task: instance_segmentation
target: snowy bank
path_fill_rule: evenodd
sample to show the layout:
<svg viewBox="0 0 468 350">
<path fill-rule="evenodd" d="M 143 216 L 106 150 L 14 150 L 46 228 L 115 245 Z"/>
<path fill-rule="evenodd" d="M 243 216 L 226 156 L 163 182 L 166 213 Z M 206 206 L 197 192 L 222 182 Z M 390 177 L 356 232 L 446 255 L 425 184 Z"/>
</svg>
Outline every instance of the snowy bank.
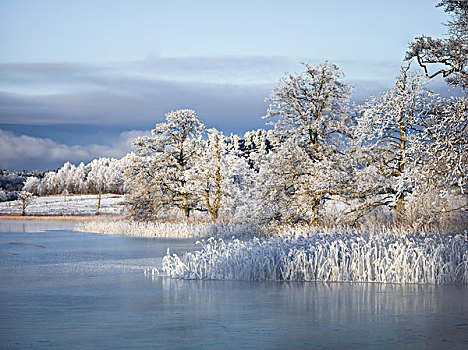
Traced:
<svg viewBox="0 0 468 350">
<path fill-rule="evenodd" d="M 110 221 L 93 222 L 77 225 L 74 230 L 89 232 L 116 235 L 120 235 L 136 237 L 163 238 L 176 238 L 207 237 L 214 236 L 218 237 L 245 236 L 252 236 L 258 233 L 255 227 L 243 225 L 236 225 L 201 223 L 197 224 L 180 222 L 179 223 L 165 222 L 142 222 L 127 220 L 116 220 Z"/>
<path fill-rule="evenodd" d="M 447 283 L 468 283 L 468 234 L 454 236 L 442 235 L 418 235 L 391 233 L 373 234 L 342 232 L 344 233 L 311 233 L 307 235 L 287 235 L 265 239 L 255 238 L 247 241 L 235 240 L 228 242 L 213 238 L 200 242 L 202 250 L 184 254 L 182 257 L 168 254 L 163 258 L 163 271 L 173 278 L 192 279 L 299 281 L 356 282 L 414 283 L 442 284 Z"/>
<path fill-rule="evenodd" d="M 33 199 L 26 209 L 26 215 L 31 216 L 88 216 L 95 215 L 98 202 L 98 195 L 57 195 L 53 196 L 38 197 Z M 102 194 L 99 213 L 102 215 L 119 215 L 122 211 L 123 196 L 112 194 Z M 21 215 L 22 201 L 14 201 L 0 203 L 0 215 Z"/>
</svg>

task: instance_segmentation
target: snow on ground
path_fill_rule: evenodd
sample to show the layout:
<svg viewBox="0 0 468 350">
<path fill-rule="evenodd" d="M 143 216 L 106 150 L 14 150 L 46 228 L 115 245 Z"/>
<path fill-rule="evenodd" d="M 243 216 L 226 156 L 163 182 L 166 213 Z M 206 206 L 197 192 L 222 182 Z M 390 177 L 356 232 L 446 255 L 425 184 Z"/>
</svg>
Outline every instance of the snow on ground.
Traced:
<svg viewBox="0 0 468 350">
<path fill-rule="evenodd" d="M 62 216 L 95 215 L 98 202 L 98 195 L 58 195 L 54 196 L 37 197 L 33 199 L 32 203 L 27 206 L 26 211 L 26 215 L 48 216 Z M 100 214 L 113 215 L 121 214 L 121 205 L 123 202 L 123 195 L 103 194 L 101 200 Z M 0 214 L 21 214 L 22 210 L 22 205 L 21 201 L 14 201 L 10 202 L 4 202 L 0 203 Z"/>
<path fill-rule="evenodd" d="M 86 223 L 75 226 L 75 229 L 81 231 L 117 235 L 121 235 L 137 237 L 181 238 L 217 236 L 215 237 L 248 236 L 253 236 L 258 234 L 257 228 L 245 225 L 230 225 L 222 224 L 202 223 L 166 222 L 140 222 L 128 220 L 114 220 L 112 221 L 103 221 Z"/>
<path fill-rule="evenodd" d="M 264 239 L 254 238 L 245 242 L 237 239 L 228 242 L 213 238 L 200 242 L 201 250 L 187 253 L 182 256 L 166 254 L 163 261 L 163 271 L 173 278 L 188 279 L 306 281 L 349 282 L 418 283 L 442 284 L 447 283 L 468 283 L 468 235 L 410 234 L 391 232 L 372 234 L 357 232 L 316 232 L 302 235 L 292 234 Z"/>
</svg>

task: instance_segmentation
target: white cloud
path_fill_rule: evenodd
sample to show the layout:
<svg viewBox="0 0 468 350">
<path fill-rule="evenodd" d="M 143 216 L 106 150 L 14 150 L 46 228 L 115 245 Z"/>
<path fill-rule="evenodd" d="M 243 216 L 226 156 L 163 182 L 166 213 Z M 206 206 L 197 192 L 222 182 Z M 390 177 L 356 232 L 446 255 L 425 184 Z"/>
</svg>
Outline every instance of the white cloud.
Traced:
<svg viewBox="0 0 468 350">
<path fill-rule="evenodd" d="M 36 169 L 43 170 L 49 168 L 55 168 L 67 161 L 74 163 L 78 163 L 82 161 L 87 162 L 95 158 L 102 157 L 110 157 L 119 158 L 123 156 L 131 150 L 131 143 L 136 137 L 150 134 L 150 131 L 139 131 L 135 130 L 123 132 L 109 144 L 69 145 L 58 143 L 48 138 L 41 138 L 24 135 L 19 135 L 0 129 L 0 148 L 2 151 L 0 154 L 0 167 L 3 168 L 20 170 L 25 169 Z"/>
</svg>

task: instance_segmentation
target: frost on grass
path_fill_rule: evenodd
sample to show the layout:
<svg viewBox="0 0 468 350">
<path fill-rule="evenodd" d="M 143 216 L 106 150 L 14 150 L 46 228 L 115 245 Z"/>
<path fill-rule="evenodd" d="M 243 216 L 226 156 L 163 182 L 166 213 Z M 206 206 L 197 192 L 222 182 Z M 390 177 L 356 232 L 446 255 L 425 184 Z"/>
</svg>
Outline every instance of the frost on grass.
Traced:
<svg viewBox="0 0 468 350">
<path fill-rule="evenodd" d="M 253 238 L 247 241 L 236 239 L 228 242 L 213 238 L 200 242 L 202 250 L 187 253 L 181 256 L 167 254 L 163 260 L 163 271 L 173 278 L 188 279 L 308 281 L 347 282 L 421 283 L 439 284 L 450 283 L 468 283 L 468 234 L 454 236 L 442 235 L 422 235 L 389 233 L 375 234 L 357 233 L 323 233 L 317 232 L 299 236 L 292 234 L 264 239 Z"/>
<path fill-rule="evenodd" d="M 26 215 L 45 216 L 64 216 L 95 215 L 98 202 L 98 195 L 55 195 L 35 198 L 27 207 L 26 211 Z M 121 205 L 123 202 L 123 195 L 102 194 L 100 214 L 109 215 L 117 215 L 121 213 Z M 13 201 L 0 203 L 0 214 L 6 215 L 17 214 L 21 214 L 22 210 L 22 201 Z"/>
<path fill-rule="evenodd" d="M 75 229 L 81 231 L 125 236 L 155 238 L 153 237 L 164 238 L 181 238 L 202 237 L 217 236 L 215 237 L 245 236 L 247 235 L 252 236 L 258 233 L 256 228 L 251 226 L 202 223 L 194 224 L 190 223 L 152 222 L 142 222 L 127 220 L 115 220 L 113 221 L 98 221 L 78 225 Z"/>
</svg>

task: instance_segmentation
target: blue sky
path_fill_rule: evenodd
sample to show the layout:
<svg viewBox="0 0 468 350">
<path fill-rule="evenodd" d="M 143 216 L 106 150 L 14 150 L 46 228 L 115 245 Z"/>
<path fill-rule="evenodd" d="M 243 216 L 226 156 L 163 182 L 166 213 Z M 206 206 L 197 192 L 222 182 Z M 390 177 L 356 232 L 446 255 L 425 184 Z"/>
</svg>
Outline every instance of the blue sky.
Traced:
<svg viewBox="0 0 468 350">
<path fill-rule="evenodd" d="M 208 127 L 216 127 L 226 132 L 242 133 L 247 130 L 263 127 L 265 121 L 260 118 L 266 111 L 265 99 L 274 85 L 286 72 L 300 72 L 300 61 L 317 62 L 327 59 L 339 65 L 355 88 L 355 100 L 359 102 L 391 86 L 402 62 L 408 43 L 417 35 L 424 34 L 440 37 L 446 32 L 442 23 L 448 19 L 442 9 L 434 7 L 438 1 L 427 0 L 283 1 L 126 1 L 0 0 L 0 148 L 5 150 L 0 157 L 0 167 L 13 169 L 57 167 L 66 160 L 77 162 L 101 156 L 120 156 L 129 150 L 129 140 L 137 134 L 146 132 L 163 119 L 165 113 L 180 108 L 193 108 Z M 28 154 L 33 143 L 38 152 Z"/>
</svg>

